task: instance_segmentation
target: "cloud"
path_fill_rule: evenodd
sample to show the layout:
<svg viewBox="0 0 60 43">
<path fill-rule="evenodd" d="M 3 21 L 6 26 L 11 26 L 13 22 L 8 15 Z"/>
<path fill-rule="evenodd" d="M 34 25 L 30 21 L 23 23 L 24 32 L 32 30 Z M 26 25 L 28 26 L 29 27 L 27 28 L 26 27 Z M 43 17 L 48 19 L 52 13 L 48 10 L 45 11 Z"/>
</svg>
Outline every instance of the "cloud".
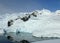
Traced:
<svg viewBox="0 0 60 43">
<path fill-rule="evenodd" d="M 60 15 L 60 10 L 56 10 L 55 13 L 56 15 Z"/>
</svg>

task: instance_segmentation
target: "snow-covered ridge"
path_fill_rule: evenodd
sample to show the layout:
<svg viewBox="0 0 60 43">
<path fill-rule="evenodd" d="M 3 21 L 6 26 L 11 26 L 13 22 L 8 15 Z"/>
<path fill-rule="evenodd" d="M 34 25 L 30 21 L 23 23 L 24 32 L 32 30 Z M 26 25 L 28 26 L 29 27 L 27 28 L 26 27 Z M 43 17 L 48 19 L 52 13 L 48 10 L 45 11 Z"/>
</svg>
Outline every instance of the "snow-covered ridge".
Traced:
<svg viewBox="0 0 60 43">
<path fill-rule="evenodd" d="M 50 10 L 44 9 L 42 10 L 37 10 L 32 12 L 26 13 L 19 13 L 7 14 L 3 16 L 0 15 L 1 16 L 0 19 L 1 17 L 0 22 L 0 33 L 3 32 L 3 33 L 6 32 L 17 32 L 17 31 L 21 32 L 25 32 L 32 33 L 33 36 L 39 37 L 43 36 L 44 37 L 52 37 L 50 36 L 58 37 L 56 36 L 60 37 L 60 10 L 54 11 L 56 12 L 51 12 Z"/>
</svg>

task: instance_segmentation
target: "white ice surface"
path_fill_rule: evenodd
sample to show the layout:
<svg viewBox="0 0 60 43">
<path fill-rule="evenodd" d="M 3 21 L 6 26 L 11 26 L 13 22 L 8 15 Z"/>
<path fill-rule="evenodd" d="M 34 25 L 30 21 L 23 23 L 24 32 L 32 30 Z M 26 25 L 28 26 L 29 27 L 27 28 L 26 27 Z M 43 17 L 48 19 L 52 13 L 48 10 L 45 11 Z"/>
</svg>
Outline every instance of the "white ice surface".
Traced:
<svg viewBox="0 0 60 43">
<path fill-rule="evenodd" d="M 34 14 L 36 14 L 37 15 L 37 17 L 31 16 L 31 18 L 28 21 L 25 22 L 19 19 L 15 21 L 16 18 L 18 18 L 18 16 L 24 17 L 24 16 L 27 16 L 25 15 L 26 13 L 18 13 L 18 15 L 13 13 L 13 14 L 6 14 L 4 17 L 2 17 L 2 19 L 0 19 L 0 27 L 2 30 L 6 30 L 7 32 L 16 32 L 16 31 L 20 31 L 20 32 L 22 31 L 22 32 L 28 32 L 28 33 L 32 33 L 32 35 L 37 37 L 41 37 L 42 36 L 42 37 L 60 37 L 60 14 L 59 14 L 60 11 L 58 10 L 56 12 L 51 12 L 51 11 L 44 9 L 43 10 L 36 10 L 36 11 L 34 11 Z M 7 22 L 12 19 L 14 21 L 12 26 L 9 27 L 7 26 Z M 22 16 L 20 14 L 25 14 Z M 0 30 L 0 34 L 1 32 L 4 32 Z M 0 18 L 1 18 L 1 17 Z"/>
</svg>

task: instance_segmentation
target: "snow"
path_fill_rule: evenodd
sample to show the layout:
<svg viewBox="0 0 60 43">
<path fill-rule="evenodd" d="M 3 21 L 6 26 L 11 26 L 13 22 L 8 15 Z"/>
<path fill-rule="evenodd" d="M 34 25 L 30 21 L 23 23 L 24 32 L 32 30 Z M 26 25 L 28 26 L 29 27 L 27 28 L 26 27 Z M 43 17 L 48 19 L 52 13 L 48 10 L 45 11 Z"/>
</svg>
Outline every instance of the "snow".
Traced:
<svg viewBox="0 0 60 43">
<path fill-rule="evenodd" d="M 0 30 L 0 33 L 3 33 L 3 32 L 5 30 L 6 32 L 16 32 L 16 31 L 20 31 L 20 32 L 28 32 L 28 33 L 32 33 L 33 36 L 35 36 L 35 37 L 41 37 L 42 36 L 42 37 L 60 37 L 60 15 L 59 14 L 60 11 L 58 10 L 54 12 L 52 12 L 50 10 L 44 9 L 43 10 L 37 10 L 29 13 L 17 13 L 15 14 L 14 12 L 13 14 L 6 14 L 4 17 L 3 16 L 1 16 L 2 19 L 0 19 L 0 27 L 2 30 Z M 25 16 L 28 17 L 30 15 L 32 16 L 29 18 L 30 19 L 24 22 L 23 20 L 21 20 L 21 18 L 25 17 Z M 13 25 L 10 26 L 9 28 L 8 26 L 7 23 L 9 20 L 13 20 Z M 33 15 L 31 15 L 33 13 L 38 16 L 37 17 L 34 17 Z M 18 18 L 18 20 L 15 19 Z M 26 14 L 28 14 L 27 16 Z M 1 32 L 2 31 L 2 32 Z"/>
</svg>

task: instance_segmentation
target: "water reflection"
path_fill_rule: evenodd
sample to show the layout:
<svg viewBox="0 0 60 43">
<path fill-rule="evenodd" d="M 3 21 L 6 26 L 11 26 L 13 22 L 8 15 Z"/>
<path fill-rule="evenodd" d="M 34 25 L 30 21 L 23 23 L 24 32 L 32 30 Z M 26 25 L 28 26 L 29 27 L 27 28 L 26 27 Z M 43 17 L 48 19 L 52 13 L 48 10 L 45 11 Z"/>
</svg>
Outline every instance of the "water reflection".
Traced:
<svg viewBox="0 0 60 43">
<path fill-rule="evenodd" d="M 17 43 L 15 42 L 20 43 L 20 42 L 23 43 L 21 42 L 25 43 L 23 42 L 28 43 L 38 41 L 40 41 L 52 39 L 60 39 L 60 38 L 56 37 L 36 37 L 31 35 L 33 34 L 29 33 L 22 32 L 18 33 L 11 33 L 13 32 L 5 34 L 1 36 L 0 37 L 0 42 L 4 42 L 3 41 L 11 43 L 13 42 Z"/>
</svg>

